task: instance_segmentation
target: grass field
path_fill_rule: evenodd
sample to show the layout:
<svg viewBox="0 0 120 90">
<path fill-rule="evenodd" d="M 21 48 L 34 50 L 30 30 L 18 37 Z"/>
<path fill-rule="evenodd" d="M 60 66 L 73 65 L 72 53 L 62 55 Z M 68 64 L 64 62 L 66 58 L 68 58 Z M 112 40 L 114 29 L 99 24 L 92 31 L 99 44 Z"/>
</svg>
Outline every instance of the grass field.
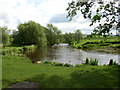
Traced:
<svg viewBox="0 0 120 90">
<path fill-rule="evenodd" d="M 97 66 L 83 65 L 79 67 L 66 67 L 54 66 L 47 64 L 42 64 L 44 63 L 38 64 L 32 64 L 30 59 L 29 61 L 29 59 L 25 57 L 11 56 L 5 55 L 7 56 L 3 56 L 2 63 L 2 70 L 3 68 L 2 75 L 2 84 L 3 84 L 2 88 L 6 88 L 10 85 L 14 83 L 25 81 L 34 81 L 39 83 L 40 84 L 40 88 L 118 88 L 119 80 L 120 80 L 118 76 L 120 73 L 118 66 Z"/>
<path fill-rule="evenodd" d="M 99 48 L 104 49 L 116 49 L 120 48 L 120 43 L 119 39 L 120 39 L 119 37 L 102 37 L 98 38 L 84 38 L 82 39 L 78 42 L 73 42 L 72 46 L 75 48 L 81 48 L 85 49 L 83 48 L 94 49 L 99 49 L 97 48 L 101 49 Z"/>
</svg>

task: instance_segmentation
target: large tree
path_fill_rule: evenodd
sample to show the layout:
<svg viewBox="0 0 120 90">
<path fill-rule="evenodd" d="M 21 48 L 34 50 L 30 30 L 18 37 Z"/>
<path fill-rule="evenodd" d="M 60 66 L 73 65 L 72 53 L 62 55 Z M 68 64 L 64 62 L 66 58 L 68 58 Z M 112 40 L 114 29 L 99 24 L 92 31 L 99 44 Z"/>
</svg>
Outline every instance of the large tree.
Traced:
<svg viewBox="0 0 120 90">
<path fill-rule="evenodd" d="M 78 29 L 77 29 L 74 34 L 74 40 L 77 41 L 78 41 L 83 38 L 83 36 L 82 32 Z"/>
<path fill-rule="evenodd" d="M 70 46 L 74 40 L 74 33 L 66 33 L 63 35 L 65 40 L 64 39 L 64 43 L 68 43 Z"/>
<path fill-rule="evenodd" d="M 112 30 L 117 30 L 115 31 L 119 32 L 120 26 L 120 20 L 118 20 L 118 16 L 120 15 L 120 9 L 118 4 L 119 0 L 112 1 L 112 0 L 109 1 L 109 0 L 108 1 L 104 0 L 76 0 L 78 1 L 73 1 L 70 3 L 67 4 L 69 5 L 67 9 L 68 13 L 68 18 L 69 16 L 70 20 L 76 15 L 77 15 L 78 11 L 80 11 L 83 15 L 83 16 L 86 20 L 87 18 L 91 20 L 91 22 L 90 26 L 94 24 L 95 23 L 99 23 L 99 25 L 95 28 L 93 32 L 95 32 L 97 34 L 110 34 L 108 33 Z"/>
<path fill-rule="evenodd" d="M 59 44 L 61 42 L 61 38 L 62 34 L 60 30 L 56 27 L 51 24 L 47 24 L 46 34 L 48 45 L 51 46 L 55 44 Z"/>
<path fill-rule="evenodd" d="M 15 34 L 13 35 L 14 37 L 14 41 L 13 42 L 14 44 L 23 45 L 30 45 L 34 44 L 39 47 L 41 47 L 46 46 L 47 42 L 43 27 L 39 24 L 33 21 L 29 21 L 27 22 L 23 23 L 25 24 L 19 24 L 18 27 L 18 31 L 13 33 Z"/>
</svg>

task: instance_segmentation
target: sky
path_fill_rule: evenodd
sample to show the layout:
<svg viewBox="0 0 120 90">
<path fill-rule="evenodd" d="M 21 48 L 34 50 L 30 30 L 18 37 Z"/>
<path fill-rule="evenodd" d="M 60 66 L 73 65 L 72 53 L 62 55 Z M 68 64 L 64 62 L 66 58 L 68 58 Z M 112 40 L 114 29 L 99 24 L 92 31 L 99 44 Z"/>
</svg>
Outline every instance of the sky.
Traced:
<svg viewBox="0 0 120 90">
<path fill-rule="evenodd" d="M 91 26 L 90 28 L 89 24 L 90 24 L 89 20 L 85 20 L 81 14 L 80 16 L 80 14 L 74 17 L 72 21 L 68 21 L 70 20 L 67 18 L 66 19 L 67 13 L 66 8 L 68 7 L 68 3 L 72 1 L 73 0 L 0 0 L 0 26 L 8 26 L 8 28 L 12 30 L 14 29 L 18 30 L 17 29 L 18 24 L 26 22 L 30 20 L 34 21 L 41 24 L 42 26 L 46 26 L 49 22 L 50 25 L 50 23 L 57 27 L 64 33 L 69 32 L 73 32 L 78 29 L 80 29 L 81 30 L 83 34 L 90 34 L 92 30 L 93 30 L 95 26 Z"/>
</svg>

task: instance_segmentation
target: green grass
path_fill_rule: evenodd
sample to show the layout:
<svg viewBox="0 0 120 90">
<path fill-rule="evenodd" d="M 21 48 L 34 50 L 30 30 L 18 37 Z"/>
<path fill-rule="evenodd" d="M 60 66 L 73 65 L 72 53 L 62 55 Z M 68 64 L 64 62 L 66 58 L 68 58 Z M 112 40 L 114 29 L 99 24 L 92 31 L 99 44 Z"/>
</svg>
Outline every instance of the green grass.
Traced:
<svg viewBox="0 0 120 90">
<path fill-rule="evenodd" d="M 24 49 L 25 48 L 27 50 L 32 50 L 36 48 L 35 46 L 26 46 L 22 47 L 10 47 L 0 48 L 1 52 L 2 50 L 2 55 L 6 55 L 19 56 L 25 56 L 23 55 Z"/>
<path fill-rule="evenodd" d="M 111 49 L 120 48 L 120 44 L 119 37 L 102 37 L 98 38 L 84 38 L 82 39 L 78 42 L 73 42 L 72 45 L 74 48 L 82 48 L 85 49 L 83 48 L 94 49 L 101 49 L 99 48 L 104 49 Z"/>
<path fill-rule="evenodd" d="M 10 85 L 14 83 L 25 81 L 34 81 L 39 83 L 40 84 L 40 88 L 118 88 L 118 80 L 120 80 L 118 77 L 119 72 L 120 73 L 118 69 L 118 66 L 98 66 L 82 65 L 78 67 L 67 67 L 59 66 L 59 67 L 48 64 L 42 64 L 44 63 L 38 64 L 32 64 L 30 60 L 29 59 L 25 57 L 9 56 L 3 56 L 2 65 L 2 70 L 3 68 L 2 75 L 2 80 L 3 88 L 7 88 Z"/>
</svg>

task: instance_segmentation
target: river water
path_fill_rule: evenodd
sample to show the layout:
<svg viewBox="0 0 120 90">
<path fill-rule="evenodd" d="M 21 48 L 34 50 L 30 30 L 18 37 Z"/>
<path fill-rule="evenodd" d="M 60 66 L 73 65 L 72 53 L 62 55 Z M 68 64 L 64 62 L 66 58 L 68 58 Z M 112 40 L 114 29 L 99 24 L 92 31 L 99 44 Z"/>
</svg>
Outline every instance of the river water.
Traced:
<svg viewBox="0 0 120 90">
<path fill-rule="evenodd" d="M 33 51 L 31 51 L 27 52 L 27 56 L 33 60 L 49 61 L 53 62 L 66 63 L 72 64 L 72 65 L 84 63 L 86 59 L 87 58 L 98 59 L 98 63 L 99 65 L 108 64 L 110 59 L 112 59 L 118 63 L 120 63 L 119 60 L 119 56 L 120 54 L 116 54 L 103 52 L 98 52 L 93 50 L 85 51 L 80 49 L 76 49 L 69 46 L 67 45 L 69 44 L 62 44 L 58 45 L 51 47 L 40 48 Z"/>
</svg>

